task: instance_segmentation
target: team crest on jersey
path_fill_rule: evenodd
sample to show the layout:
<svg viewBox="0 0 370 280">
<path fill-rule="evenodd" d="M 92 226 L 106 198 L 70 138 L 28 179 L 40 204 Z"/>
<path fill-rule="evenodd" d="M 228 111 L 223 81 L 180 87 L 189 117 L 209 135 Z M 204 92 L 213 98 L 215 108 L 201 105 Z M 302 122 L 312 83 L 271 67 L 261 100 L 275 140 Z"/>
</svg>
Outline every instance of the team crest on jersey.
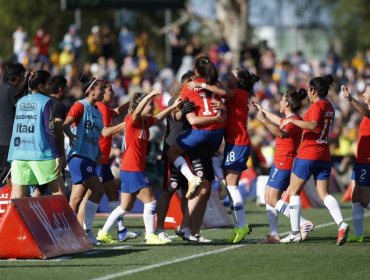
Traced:
<svg viewBox="0 0 370 280">
<path fill-rule="evenodd" d="M 88 173 L 92 173 L 93 168 L 90 166 L 89 165 L 86 169 L 86 170 Z"/>
<path fill-rule="evenodd" d="M 171 184 L 171 188 L 176 189 L 178 185 L 178 183 L 176 182 L 172 182 Z"/>
</svg>

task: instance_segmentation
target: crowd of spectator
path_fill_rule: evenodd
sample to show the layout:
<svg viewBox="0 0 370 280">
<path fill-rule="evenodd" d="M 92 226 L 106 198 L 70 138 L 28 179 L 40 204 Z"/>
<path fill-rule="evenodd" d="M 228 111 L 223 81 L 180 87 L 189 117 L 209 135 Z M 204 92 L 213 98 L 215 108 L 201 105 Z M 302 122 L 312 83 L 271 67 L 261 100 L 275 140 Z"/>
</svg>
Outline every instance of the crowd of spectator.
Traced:
<svg viewBox="0 0 370 280">
<path fill-rule="evenodd" d="M 167 106 L 171 91 L 177 84 L 182 74 L 193 68 L 194 59 L 200 54 L 208 55 L 218 68 L 220 80 L 226 80 L 232 67 L 232 54 L 226 42 L 222 40 L 205 45 L 200 35 L 195 34 L 188 40 L 182 37 L 180 28 L 176 26 L 167 34 L 171 47 L 171 63 L 167 66 L 159 67 L 155 56 L 162 51 L 152 47 L 150 35 L 144 31 L 135 33 L 123 26 L 116 34 L 108 25 L 91 27 L 91 31 L 87 38 L 82 38 L 77 27 L 71 24 L 60 43 L 55 44 L 56 39 L 41 25 L 33 36 L 29 37 L 23 27 L 19 26 L 13 34 L 13 60 L 21 63 L 28 69 L 46 69 L 55 74 L 62 74 L 67 78 L 69 87 L 69 96 L 64 102 L 69 107 L 82 96 L 76 81 L 77 74 L 82 73 L 104 79 L 112 83 L 115 94 L 113 107 L 128 100 L 133 93 L 139 91 L 149 93 L 155 86 L 163 89 L 164 95 L 156 104 L 159 111 Z M 359 52 L 351 59 L 344 59 L 331 48 L 318 59 L 307 59 L 302 51 L 298 51 L 283 59 L 278 59 L 273 49 L 265 45 L 260 47 L 244 46 L 241 56 L 240 67 L 248 68 L 262 78 L 255 91 L 256 97 L 265 109 L 278 113 L 280 96 L 290 88 L 307 88 L 307 81 L 315 76 L 330 74 L 335 77 L 335 85 L 330 92 L 329 99 L 335 107 L 336 113 L 334 128 L 331 134 L 331 147 L 338 176 L 342 186 L 346 186 L 350 179 L 349 171 L 355 150 L 357 131 L 361 116 L 352 111 L 349 103 L 345 102 L 340 92 L 340 85 L 346 84 L 357 99 L 370 81 L 370 49 L 365 52 Z M 258 173 L 267 173 L 273 158 L 274 137 L 256 120 L 253 105 L 250 110 L 249 132 L 252 138 L 254 154 L 251 158 Z M 165 126 L 153 128 L 151 149 L 148 158 L 150 169 L 159 168 L 155 163 L 160 157 L 160 146 Z M 114 142 L 114 148 L 120 148 L 121 140 L 117 136 Z M 57 47 L 51 51 L 51 45 L 57 45 Z"/>
</svg>

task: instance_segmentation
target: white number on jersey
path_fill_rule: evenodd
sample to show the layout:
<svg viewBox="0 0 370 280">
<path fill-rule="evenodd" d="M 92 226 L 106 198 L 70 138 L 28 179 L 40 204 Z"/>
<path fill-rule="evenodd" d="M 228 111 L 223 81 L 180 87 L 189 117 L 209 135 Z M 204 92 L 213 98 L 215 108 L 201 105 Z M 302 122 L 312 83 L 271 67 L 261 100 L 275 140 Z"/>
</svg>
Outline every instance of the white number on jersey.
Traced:
<svg viewBox="0 0 370 280">
<path fill-rule="evenodd" d="M 321 132 L 319 139 L 318 138 L 317 143 L 323 144 L 327 144 L 328 143 L 328 139 L 329 133 L 331 129 L 331 127 L 333 123 L 333 119 L 326 118 L 324 121 L 324 126 Z"/>
</svg>

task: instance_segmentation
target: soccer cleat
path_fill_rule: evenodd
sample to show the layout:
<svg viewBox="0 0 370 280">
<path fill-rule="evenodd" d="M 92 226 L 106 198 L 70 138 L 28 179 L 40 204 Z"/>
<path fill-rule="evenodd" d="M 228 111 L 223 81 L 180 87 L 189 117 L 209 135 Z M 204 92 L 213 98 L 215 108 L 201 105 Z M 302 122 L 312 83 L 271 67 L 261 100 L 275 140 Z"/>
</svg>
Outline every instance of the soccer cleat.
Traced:
<svg viewBox="0 0 370 280">
<path fill-rule="evenodd" d="M 98 235 L 96 239 L 101 242 L 110 244 L 114 244 L 118 242 L 112 238 L 108 233 L 104 232 L 101 230 L 99 230 Z"/>
<path fill-rule="evenodd" d="M 302 241 L 302 238 L 300 232 L 296 233 L 298 234 L 294 234 L 290 233 L 289 235 L 282 239 L 280 239 L 280 243 L 298 243 Z"/>
<path fill-rule="evenodd" d="M 225 179 L 221 179 L 223 180 L 219 180 L 219 183 L 218 192 L 220 200 L 224 200 L 227 196 L 228 195 L 227 186 Z"/>
<path fill-rule="evenodd" d="M 231 242 L 231 244 L 234 240 L 236 236 L 236 232 L 237 228 L 233 228 L 231 232 L 231 237 L 229 238 L 229 242 Z"/>
<path fill-rule="evenodd" d="M 88 239 L 92 245 L 99 245 L 101 244 L 95 237 L 91 229 L 87 229 L 89 230 L 85 230 L 85 232 L 87 236 Z"/>
<path fill-rule="evenodd" d="M 183 234 L 182 238 L 184 239 L 182 240 L 194 242 L 198 242 L 198 238 L 192 235 L 189 228 L 186 228 L 182 230 Z"/>
<path fill-rule="evenodd" d="M 180 237 L 183 238 L 184 234 L 184 232 L 180 227 L 179 225 L 175 231 L 175 234 Z"/>
<path fill-rule="evenodd" d="M 212 240 L 205 238 L 201 235 L 199 234 L 194 235 L 195 238 L 197 238 L 197 242 L 202 243 L 208 243 L 212 242 Z"/>
<path fill-rule="evenodd" d="M 169 238 L 169 237 L 167 233 L 163 231 L 159 231 L 158 234 L 158 238 L 161 240 L 165 241 L 169 243 L 173 241 Z"/>
<path fill-rule="evenodd" d="M 145 243 L 149 245 L 163 245 L 168 243 L 169 242 L 159 239 L 159 237 L 153 233 L 149 233 L 151 234 L 147 234 L 145 238 L 146 240 L 146 242 Z"/>
<path fill-rule="evenodd" d="M 258 240 L 257 243 L 260 244 L 276 244 L 280 243 L 280 237 L 277 235 L 272 235 L 268 234 L 267 236 L 262 239 Z"/>
<path fill-rule="evenodd" d="M 300 227 L 300 234 L 301 232 L 302 241 L 306 240 L 308 236 L 309 233 L 314 230 L 315 225 L 310 221 L 307 221 L 306 223 L 301 226 Z"/>
<path fill-rule="evenodd" d="M 202 179 L 200 177 L 196 176 L 194 176 L 194 179 L 190 182 L 188 184 L 188 192 L 187 190 L 186 197 L 187 199 L 191 199 L 195 197 L 195 194 L 199 188 L 202 182 Z"/>
<path fill-rule="evenodd" d="M 140 236 L 143 233 L 140 231 L 134 231 L 136 232 L 131 231 L 126 228 L 122 229 L 124 230 L 118 231 L 118 240 L 121 241 L 125 241 L 130 239 L 134 239 Z"/>
<path fill-rule="evenodd" d="M 248 224 L 243 228 L 236 228 L 235 234 L 236 233 L 234 240 L 233 239 L 232 243 L 239 243 L 243 241 L 246 235 L 250 234 L 252 231 L 252 227 Z"/>
<path fill-rule="evenodd" d="M 363 243 L 364 241 L 364 236 L 362 235 L 357 236 L 357 235 L 352 234 L 348 234 L 347 241 L 347 243 Z"/>
<path fill-rule="evenodd" d="M 350 225 L 346 224 L 338 230 L 337 243 L 335 243 L 339 246 L 340 246 L 346 243 L 348 235 L 349 230 L 349 226 Z"/>
</svg>

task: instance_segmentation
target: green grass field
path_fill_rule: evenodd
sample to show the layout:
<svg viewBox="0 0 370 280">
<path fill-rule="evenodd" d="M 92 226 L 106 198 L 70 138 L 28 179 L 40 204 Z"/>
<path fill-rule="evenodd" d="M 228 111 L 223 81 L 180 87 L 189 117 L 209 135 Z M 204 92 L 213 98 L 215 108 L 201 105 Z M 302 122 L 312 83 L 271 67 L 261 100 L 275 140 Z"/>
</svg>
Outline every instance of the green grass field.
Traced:
<svg viewBox="0 0 370 280">
<path fill-rule="evenodd" d="M 370 279 L 370 249 L 369 245 L 370 225 L 370 220 L 367 215 L 364 228 L 367 239 L 364 244 L 346 244 L 341 247 L 335 246 L 337 230 L 329 213 L 326 209 L 319 209 L 303 210 L 303 215 L 315 223 L 316 228 L 304 243 L 296 244 L 284 244 L 264 245 L 256 244 L 256 240 L 264 236 L 267 231 L 267 223 L 264 207 L 259 207 L 249 200 L 246 205 L 248 221 L 253 227 L 253 233 L 240 245 L 232 245 L 226 242 L 229 236 L 230 229 L 215 229 L 203 230 L 202 235 L 215 241 L 206 245 L 190 243 L 183 241 L 176 237 L 170 245 L 160 246 L 145 246 L 143 237 L 133 240 L 113 245 L 106 245 L 97 247 L 92 252 L 48 260 L 11 261 L 5 260 L 0 261 L 0 280 L 13 279 L 70 279 L 149 279 L 153 280 L 162 279 L 272 279 Z M 144 230 L 142 218 L 126 218 L 126 225 L 133 230 Z M 351 226 L 351 204 L 347 203 L 342 205 L 343 215 Z M 283 217 L 280 220 L 280 233 L 287 232 L 290 228 L 288 220 Z M 104 224 L 104 218 L 98 218 L 94 226 L 96 231 Z M 168 231 L 169 235 L 174 235 L 174 231 Z"/>
</svg>

